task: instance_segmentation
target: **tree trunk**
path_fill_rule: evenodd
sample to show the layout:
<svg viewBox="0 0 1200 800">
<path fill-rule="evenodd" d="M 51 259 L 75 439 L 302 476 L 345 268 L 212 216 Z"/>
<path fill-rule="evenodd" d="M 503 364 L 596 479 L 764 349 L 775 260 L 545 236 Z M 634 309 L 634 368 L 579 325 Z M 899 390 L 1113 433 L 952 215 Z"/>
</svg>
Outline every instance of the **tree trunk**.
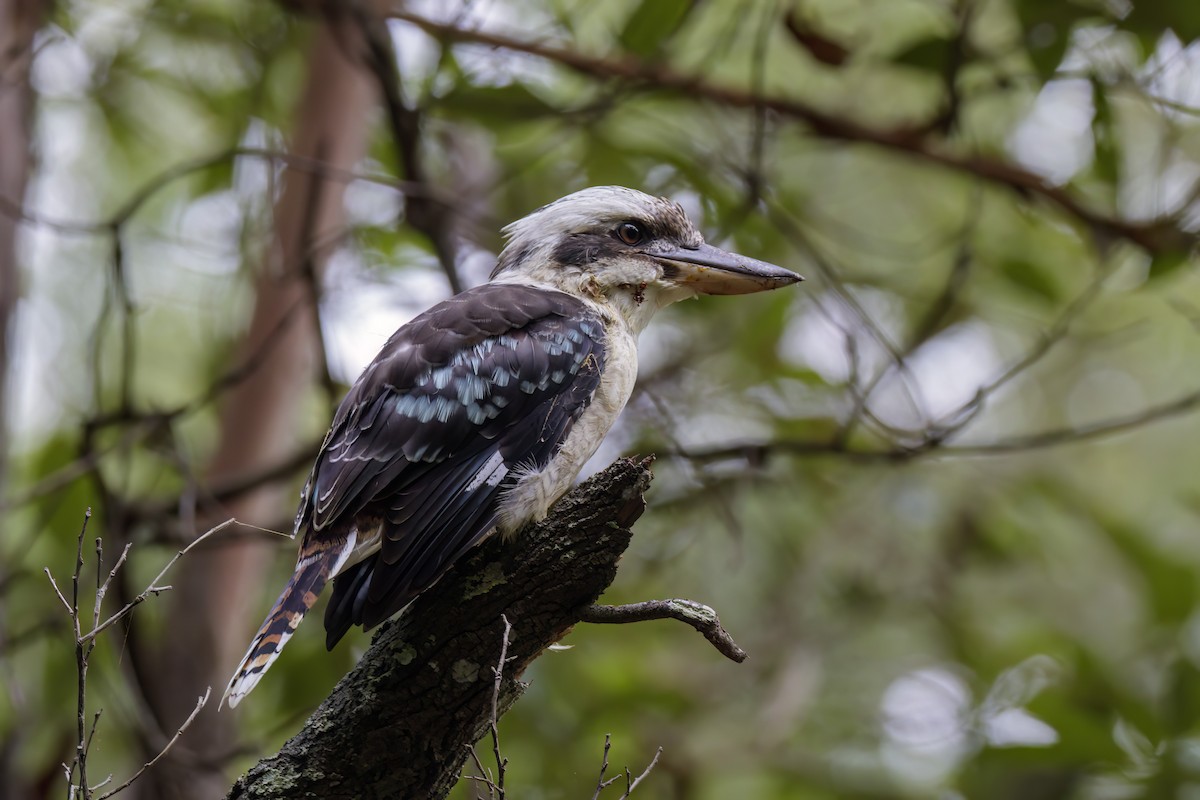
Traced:
<svg viewBox="0 0 1200 800">
<path fill-rule="evenodd" d="M 235 363 L 244 363 L 267 348 L 254 373 L 225 395 L 220 418 L 220 439 L 208 472 L 211 482 L 278 463 L 294 448 L 301 409 L 311 390 L 319 344 L 315 297 L 321 255 L 313 246 L 343 226 L 342 183 L 290 170 L 275 211 L 276 241 L 269 260 L 259 272 L 253 317 Z M 161 650 L 152 668 L 141 670 L 155 718 L 163 731 L 173 731 L 192 709 L 196 697 L 211 685 L 218 697 L 259 621 L 262 575 L 278 551 L 270 542 L 241 538 L 214 542 L 189 556 L 171 594 L 170 618 Z M 365 154 L 369 113 L 376 99 L 371 77 L 353 58 L 358 29 L 341 18 L 321 21 L 310 47 L 308 80 L 300 104 L 291 153 L 329 164 L 333 170 L 351 170 Z M 205 709 L 165 759 L 146 775 L 145 796 L 200 800 L 222 796 L 228 785 L 222 769 L 234 733 L 230 714 L 218 715 L 215 702 Z M 280 518 L 291 499 L 282 487 L 261 488 L 221 508 L 220 515 L 267 526 Z M 162 742 L 148 741 L 148 750 L 155 752 Z"/>
<path fill-rule="evenodd" d="M 9 419 L 9 392 L 16 305 L 20 292 L 17 239 L 19 227 L 19 209 L 23 207 L 31 161 L 30 139 L 34 110 L 34 94 L 28 77 L 33 56 L 33 39 L 47 12 L 48 4 L 40 0 L 0 0 L 0 197 L 6 202 L 0 209 L 0 499 L 5 495 L 10 454 Z M 22 740 L 22 732 L 18 727 L 0 748 L 0 792 L 7 788 L 19 795 L 32 792 L 20 783 L 19 770 L 13 768 L 13 759 Z M 5 684 L 9 704 L 19 718 L 26 712 L 24 696 L 15 675 L 0 674 L 0 682 Z M 4 650 L 6 635 L 4 614 L 0 614 L 0 653 Z M 4 582 L 6 568 L 0 565 L 0 583 Z"/>
<path fill-rule="evenodd" d="M 30 167 L 30 136 L 34 107 L 34 95 L 29 80 L 34 35 L 42 23 L 47 7 L 41 0 L 0 0 L 0 196 L 9 201 L 0 212 L 0 496 L 5 488 L 8 453 L 8 387 L 13 319 L 20 288 L 17 246 L 19 214 L 7 207 L 22 208 Z"/>
<path fill-rule="evenodd" d="M 511 543 L 493 539 L 484 543 L 414 602 L 397 622 L 385 623 L 357 667 L 346 676 L 298 733 L 275 755 L 261 761 L 236 783 L 228 800 L 262 800 L 266 798 L 444 798 L 458 780 L 470 746 L 483 736 L 493 719 L 494 673 L 504 644 L 504 615 L 511 626 L 501 684 L 495 696 L 497 718 L 515 702 L 525 688 L 518 678 L 536 657 L 570 631 L 615 577 L 618 562 L 632 537 L 629 528 L 645 509 L 642 495 L 651 480 L 648 463 L 622 459 L 558 502 L 547 520 L 523 532 Z"/>
</svg>

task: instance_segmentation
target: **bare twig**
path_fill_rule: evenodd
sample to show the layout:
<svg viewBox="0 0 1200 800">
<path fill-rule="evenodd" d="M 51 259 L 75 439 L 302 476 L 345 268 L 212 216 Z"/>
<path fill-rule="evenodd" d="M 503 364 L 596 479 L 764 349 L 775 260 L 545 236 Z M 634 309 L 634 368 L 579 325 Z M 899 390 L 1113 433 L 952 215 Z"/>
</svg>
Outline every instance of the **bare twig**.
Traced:
<svg viewBox="0 0 1200 800">
<path fill-rule="evenodd" d="M 285 480 L 295 475 L 298 471 L 311 465 L 320 448 L 321 440 L 317 439 L 310 442 L 293 454 L 260 470 L 243 475 L 236 475 L 212 484 L 204 494 L 195 498 L 196 511 L 207 510 L 236 499 L 265 485 Z M 174 514 L 180 506 L 181 497 L 173 497 L 166 500 L 136 507 L 139 515 L 145 518 L 163 517 Z"/>
<path fill-rule="evenodd" d="M 468 744 L 467 749 L 475 767 L 478 771 L 480 775 L 469 775 L 465 776 L 468 780 L 472 780 L 485 785 L 488 789 L 489 800 L 496 798 L 496 793 L 498 788 L 490 773 L 483 764 L 478 755 L 473 745 Z M 478 793 L 475 797 L 479 798 Z"/>
<path fill-rule="evenodd" d="M 629 797 L 637 787 L 649 774 L 657 764 L 664 749 L 660 745 L 651 761 L 643 771 L 637 778 L 630 780 L 630 773 L 627 767 L 625 771 L 626 783 L 626 790 L 618 800 L 624 800 Z"/>
<path fill-rule="evenodd" d="M 902 352 L 893 355 L 892 360 L 877 371 L 865 385 L 860 387 L 857 369 L 854 373 L 855 380 L 851 385 L 854 405 L 839 429 L 837 441 L 843 445 L 849 442 L 856 428 L 865 419 L 875 419 L 871 406 L 871 398 L 884 380 L 895 368 L 908 388 L 911 377 L 907 371 L 907 362 L 919 346 L 933 335 L 954 307 L 964 287 L 972 258 L 969 242 L 971 232 L 978 219 L 981 206 L 981 191 L 976 186 L 966 220 L 962 227 L 961 239 L 954 264 L 940 294 L 919 321 Z M 934 427 L 921 407 L 922 418 L 926 432 L 923 439 L 935 438 L 929 431 Z M 910 389 L 910 396 L 916 404 L 918 396 Z M 847 342 L 854 342 L 854 336 L 847 334 Z"/>
<path fill-rule="evenodd" d="M 1194 412 L 1200 409 L 1200 389 L 1186 394 L 1174 400 L 1152 406 L 1130 414 L 1111 418 L 1094 423 L 1055 429 L 997 440 L 989 443 L 960 445 L 952 447 L 941 448 L 940 453 L 964 457 L 1016 453 L 1060 446 L 1117 435 L 1155 423 Z"/>
<path fill-rule="evenodd" d="M 118 611 L 98 626 L 83 636 L 82 641 L 90 641 L 126 616 L 151 595 L 157 595 L 171 589 L 171 585 L 160 585 L 160 581 L 177 561 L 204 541 L 223 530 L 232 525 L 239 524 L 238 520 L 231 518 L 211 528 L 175 554 L 160 571 L 145 589 Z"/>
<path fill-rule="evenodd" d="M 621 779 L 621 775 L 605 780 L 605 775 L 609 765 L 609 754 L 611 746 L 611 734 L 606 734 L 601 766 L 592 800 L 598 800 L 604 790 Z M 626 786 L 625 792 L 620 796 L 619 800 L 624 800 L 630 796 L 635 788 L 647 777 L 657 764 L 663 751 L 662 747 L 660 746 L 649 764 L 637 778 L 633 778 L 628 768 L 623 769 Z"/>
<path fill-rule="evenodd" d="M 79 587 L 83 565 L 83 544 L 91 514 L 90 508 L 85 511 L 84 520 L 77 538 L 77 550 L 75 567 L 72 578 L 72 601 L 69 608 L 75 642 L 75 655 L 77 670 L 77 706 L 76 710 L 77 738 L 75 756 L 71 766 L 71 775 L 78 774 L 79 785 L 84 800 L 90 799 L 90 789 L 86 771 L 89 737 L 87 733 L 86 710 L 86 683 L 89 657 L 94 645 L 83 642 L 81 635 L 79 604 Z"/>
<path fill-rule="evenodd" d="M 490 729 L 493 747 L 493 752 L 497 767 L 495 786 L 497 800 L 505 800 L 505 780 L 507 759 L 502 756 L 498 728 L 498 720 L 499 716 L 498 707 L 503 677 L 503 672 L 507 657 L 511 631 L 511 625 L 506 615 L 502 614 L 501 618 L 504 628 L 500 655 L 497 665 L 494 669 L 494 679 L 491 703 L 491 710 Z"/>
<path fill-rule="evenodd" d="M 736 442 L 712 447 L 663 451 L 660 456 L 706 462 L 742 457 L 758 464 L 773 452 L 799 456 L 832 456 L 860 462 L 902 462 L 924 457 L 977 457 L 1012 454 L 1061 446 L 1122 434 L 1155 423 L 1200 410 L 1200 389 L 1169 401 L 1132 413 L 1085 425 L 1059 428 L 976 444 L 946 445 L 943 439 L 932 439 L 916 447 L 896 447 L 888 449 L 857 449 L 837 442 L 785 440 Z"/>
<path fill-rule="evenodd" d="M 85 633 L 82 628 L 79 595 L 83 571 L 83 547 L 92 511 L 88 508 L 77 539 L 75 567 L 72 576 L 72 596 L 68 602 L 49 569 L 45 570 L 54 591 L 70 617 L 74 639 L 77 672 L 76 739 L 74 757 L 69 765 L 64 764 L 69 799 L 92 800 L 97 791 L 112 782 L 111 774 L 97 785 L 91 785 L 87 776 L 87 761 L 102 712 L 96 711 L 89 726 L 87 722 L 87 681 L 90 659 L 100 634 L 131 613 L 134 608 L 150 596 L 167 590 L 171 587 L 160 583 L 166 572 L 183 556 L 207 539 L 236 522 L 232 519 L 213 527 L 175 554 L 142 592 L 113 615 L 102 620 L 103 601 L 110 586 L 127 560 L 131 545 L 126 545 L 118 559 L 105 577 L 102 540 L 97 536 L 95 543 L 96 561 L 96 583 L 91 630 Z M 210 689 L 198 700 L 194 709 L 160 751 L 126 781 L 100 796 L 97 800 L 105 800 L 126 789 L 150 767 L 166 754 L 194 720 L 209 699 Z"/>
<path fill-rule="evenodd" d="M 49 568 L 42 569 L 48 578 L 55 593 L 69 615 L 72 613 L 72 608 L 70 603 L 66 598 L 58 586 Z"/>
<path fill-rule="evenodd" d="M 928 437 L 943 439 L 964 429 L 983 409 L 987 401 L 1006 385 L 1036 365 L 1057 345 L 1067 337 L 1074 322 L 1098 298 L 1107 275 L 1102 273 L 1098 276 L 1073 299 L 1051 325 L 1025 354 L 996 377 L 980 388 L 970 400 L 946 416 L 952 422 L 939 424 L 929 431 Z"/>
<path fill-rule="evenodd" d="M 611 747 L 611 734 L 606 733 L 601 766 L 595 791 L 591 800 L 599 800 L 600 795 L 604 789 L 617 779 L 615 778 L 605 782 L 604 778 L 609 764 L 608 758 Z"/>
<path fill-rule="evenodd" d="M 198 698 L 196 705 L 191 713 L 179 727 L 173 736 L 157 754 L 143 765 L 140 769 L 122 784 L 100 796 L 97 800 L 105 800 L 129 787 L 149 768 L 162 758 L 166 754 L 193 722 L 198 714 L 204 707 L 209 699 L 211 692 L 211 687 L 206 687 L 205 693 Z"/>
<path fill-rule="evenodd" d="M 503 632 L 500 656 L 496 666 L 492 668 L 493 676 L 493 686 L 490 709 L 489 728 L 496 767 L 495 777 L 482 763 L 473 745 L 468 744 L 466 748 L 479 775 L 465 775 L 464 777 L 486 787 L 489 800 L 505 800 L 505 778 L 508 760 L 502 756 L 498 726 L 500 697 L 503 684 L 504 668 L 508 658 L 508 651 L 512 626 L 504 613 L 499 616 L 503 625 Z"/>
<path fill-rule="evenodd" d="M 723 628 L 715 611 L 707 605 L 684 599 L 669 599 L 642 602 L 618 606 L 594 605 L 585 608 L 581 614 L 581 621 L 592 623 L 611 624 L 622 624 L 663 619 L 674 619 L 686 623 L 702 634 L 721 654 L 738 663 L 744 662 L 747 655 Z"/>
</svg>

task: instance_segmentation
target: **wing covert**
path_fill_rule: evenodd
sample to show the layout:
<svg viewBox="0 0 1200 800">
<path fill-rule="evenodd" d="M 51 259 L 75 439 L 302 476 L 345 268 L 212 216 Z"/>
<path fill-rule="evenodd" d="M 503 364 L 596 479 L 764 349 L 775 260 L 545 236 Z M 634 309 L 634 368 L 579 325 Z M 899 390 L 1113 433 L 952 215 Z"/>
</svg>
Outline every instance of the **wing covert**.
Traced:
<svg viewBox="0 0 1200 800">
<path fill-rule="evenodd" d="M 584 303 L 563 293 L 521 286 L 489 284 L 456 296 L 398 330 L 341 404 L 309 480 L 296 523 L 311 538 L 352 519 L 361 528 L 370 523 L 381 530 L 381 550 L 337 579 L 325 621 L 331 645 L 353 624 L 373 625 L 403 607 L 494 526 L 497 496 L 515 481 L 518 468 L 539 469 L 549 462 L 594 394 L 605 362 L 604 326 Z"/>
</svg>

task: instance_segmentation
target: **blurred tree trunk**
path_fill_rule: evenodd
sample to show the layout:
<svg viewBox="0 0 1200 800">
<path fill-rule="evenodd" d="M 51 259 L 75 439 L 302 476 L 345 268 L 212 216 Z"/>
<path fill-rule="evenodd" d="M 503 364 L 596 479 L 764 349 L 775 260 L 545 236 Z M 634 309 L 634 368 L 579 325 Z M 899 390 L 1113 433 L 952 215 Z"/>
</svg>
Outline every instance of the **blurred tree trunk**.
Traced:
<svg viewBox="0 0 1200 800">
<path fill-rule="evenodd" d="M 32 157 L 30 147 L 34 105 L 34 95 L 29 78 L 34 36 L 46 16 L 49 4 L 43 0 L 0 0 L 0 197 L 18 207 L 23 205 Z M 17 244 L 19 215 L 0 208 L 0 498 L 5 494 L 9 453 L 9 416 L 8 395 L 15 311 L 20 289 Z M 21 740 L 21 730 L 15 729 L 0 748 L 0 793 L 7 790 L 19 796 L 33 791 L 19 782 L 18 772 L 11 762 Z M 25 704 L 16 676 L 4 674 L 0 678 L 6 689 L 8 700 L 17 716 L 22 716 Z M 0 653 L 7 637 L 4 627 L 4 616 L 0 614 Z M 0 565 L 0 583 L 4 582 L 6 569 Z"/>
<path fill-rule="evenodd" d="M 31 163 L 30 138 L 34 107 L 34 96 L 29 78 L 34 36 L 46 14 L 48 3 L 43 0 L 0 0 L 0 196 L 18 206 L 22 206 Z M 4 490 L 8 454 L 7 393 L 13 320 L 20 284 L 18 269 L 17 236 L 19 225 L 18 214 L 0 211 L 0 495 Z"/>
<path fill-rule="evenodd" d="M 207 474 L 213 480 L 254 471 L 278 462 L 294 451 L 303 403 L 310 395 L 319 344 L 314 292 L 323 254 L 313 246 L 343 226 L 343 183 L 289 170 L 275 210 L 276 242 L 257 278 L 254 315 L 234 363 L 244 363 L 265 348 L 266 355 L 250 377 L 225 395 L 220 417 L 220 440 Z M 261 578 L 278 551 L 272 542 L 254 539 L 224 540 L 189 557 L 171 593 L 170 617 L 159 652 L 140 671 L 156 722 L 167 736 L 176 729 L 208 685 L 218 698 L 265 610 Z M 356 62 L 357 30 L 348 21 L 328 20 L 320 24 L 310 45 L 308 78 L 299 106 L 290 152 L 343 170 L 353 168 L 364 155 L 375 92 L 369 74 Z M 148 773 L 142 796 L 190 800 L 221 797 L 229 786 L 221 768 L 229 755 L 234 731 L 231 714 L 218 714 L 215 701 L 206 708 L 165 760 Z M 290 488 L 264 487 L 229 504 L 204 526 L 228 517 L 265 526 L 277 522 L 294 499 Z M 156 751 L 163 741 L 147 741 L 147 751 Z"/>
</svg>

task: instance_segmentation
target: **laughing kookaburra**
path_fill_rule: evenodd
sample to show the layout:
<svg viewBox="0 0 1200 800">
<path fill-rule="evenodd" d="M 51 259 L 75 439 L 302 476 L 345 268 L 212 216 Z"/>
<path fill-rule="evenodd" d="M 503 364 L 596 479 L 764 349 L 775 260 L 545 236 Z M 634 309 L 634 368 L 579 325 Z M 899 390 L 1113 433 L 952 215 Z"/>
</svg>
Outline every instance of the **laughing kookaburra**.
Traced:
<svg viewBox="0 0 1200 800">
<path fill-rule="evenodd" d="M 622 187 L 595 187 L 571 194 L 506 227 L 507 243 L 488 282 L 435 305 L 396 331 L 342 401 L 301 496 L 294 530 L 302 538 L 295 572 L 259 630 L 224 695 L 235 706 L 261 679 L 331 578 L 335 580 L 324 618 L 329 649 L 354 625 L 371 628 L 405 607 L 493 530 L 507 537 L 532 521 L 541 520 L 595 452 L 629 398 L 637 373 L 636 339 L 658 309 L 698 294 L 743 294 L 782 287 L 802 280 L 790 271 L 708 245 L 677 203 Z"/>
</svg>

